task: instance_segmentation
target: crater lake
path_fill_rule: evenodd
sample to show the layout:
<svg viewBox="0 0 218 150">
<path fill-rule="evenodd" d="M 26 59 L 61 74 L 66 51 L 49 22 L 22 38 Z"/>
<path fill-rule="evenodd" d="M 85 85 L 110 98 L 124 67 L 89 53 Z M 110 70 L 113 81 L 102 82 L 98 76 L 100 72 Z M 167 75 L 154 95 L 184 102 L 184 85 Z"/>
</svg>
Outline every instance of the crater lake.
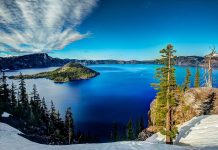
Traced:
<svg viewBox="0 0 218 150">
<path fill-rule="evenodd" d="M 43 78 L 39 79 L 25 79 L 29 95 L 30 94 L 34 83 L 36 85 L 41 98 L 44 96 L 49 108 L 52 99 L 57 109 L 63 118 L 67 108 L 71 107 L 73 112 L 73 116 L 75 123 L 75 128 L 84 132 L 88 132 L 93 135 L 100 138 L 103 142 L 109 139 L 113 123 L 117 123 L 122 127 L 126 126 L 130 118 L 132 119 L 134 124 L 140 117 L 144 118 L 145 127 L 147 125 L 148 115 L 150 104 L 156 95 L 156 91 L 151 87 L 151 83 L 157 82 L 154 76 L 155 76 L 156 68 L 160 67 L 159 65 L 147 64 L 127 64 L 123 65 L 113 64 L 115 65 L 107 64 L 102 65 L 88 65 L 88 67 L 100 73 L 100 75 L 94 78 L 87 80 L 75 81 L 64 83 L 55 83 L 51 80 Z M 50 71 L 55 69 L 58 67 L 51 67 L 49 68 L 44 68 L 26 69 L 11 71 L 7 71 L 5 75 L 9 76 L 23 74 L 33 74 L 46 71 Z M 177 84 L 182 84 L 186 74 L 186 67 L 176 67 Z M 196 68 L 194 67 L 189 67 L 191 70 L 191 85 L 193 85 Z M 201 84 L 204 84 L 204 69 L 201 67 Z M 8 80 L 9 86 L 13 81 L 18 88 L 18 80 Z M 213 70 L 214 77 L 218 77 L 218 70 Z M 217 79 L 213 82 L 217 87 L 218 85 Z"/>
</svg>

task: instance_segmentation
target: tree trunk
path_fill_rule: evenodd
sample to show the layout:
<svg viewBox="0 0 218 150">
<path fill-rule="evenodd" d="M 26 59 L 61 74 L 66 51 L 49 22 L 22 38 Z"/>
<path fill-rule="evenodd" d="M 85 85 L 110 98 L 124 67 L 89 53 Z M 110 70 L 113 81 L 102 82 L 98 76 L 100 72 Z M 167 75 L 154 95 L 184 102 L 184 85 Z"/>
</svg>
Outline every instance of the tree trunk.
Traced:
<svg viewBox="0 0 218 150">
<path fill-rule="evenodd" d="M 168 85 L 167 96 L 167 108 L 166 123 L 166 134 L 167 132 L 166 137 L 166 144 L 172 144 L 172 139 L 169 134 L 171 130 L 171 109 L 170 104 L 169 100 L 170 102 L 170 96 L 169 98 L 170 92 L 170 77 L 171 61 L 171 52 L 169 52 L 168 67 L 168 81 L 167 79 L 168 84 L 167 87 Z"/>
<path fill-rule="evenodd" d="M 210 56 L 208 64 L 208 87 L 211 88 L 212 88 L 212 73 L 211 60 L 212 59 Z"/>
<path fill-rule="evenodd" d="M 68 134 L 69 146 L 71 143 L 71 131 L 70 124 L 70 120 L 69 118 L 68 125 Z"/>
<path fill-rule="evenodd" d="M 156 128 L 156 124 L 157 112 L 157 102 L 158 104 L 157 100 L 156 98 L 155 105 L 156 108 L 154 116 L 153 124 Z"/>
</svg>

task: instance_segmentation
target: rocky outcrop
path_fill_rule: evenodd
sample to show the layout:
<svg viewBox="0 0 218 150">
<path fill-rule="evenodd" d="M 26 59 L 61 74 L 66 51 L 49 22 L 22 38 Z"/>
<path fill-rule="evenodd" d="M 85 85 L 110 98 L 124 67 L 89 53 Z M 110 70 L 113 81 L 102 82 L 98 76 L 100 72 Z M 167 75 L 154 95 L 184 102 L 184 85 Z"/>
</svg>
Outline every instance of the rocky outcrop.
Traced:
<svg viewBox="0 0 218 150">
<path fill-rule="evenodd" d="M 173 111 L 174 120 L 178 126 L 188 121 L 197 116 L 218 114 L 218 88 L 212 88 L 202 87 L 200 88 L 192 88 L 187 91 L 180 96 L 179 97 L 178 102 L 179 102 L 177 106 Z M 138 136 L 138 140 L 145 140 L 155 133 L 159 130 L 153 125 L 155 121 L 154 110 L 155 100 L 152 100 L 154 101 L 150 104 L 149 119 L 149 124 L 148 128 L 144 129 Z"/>
<path fill-rule="evenodd" d="M 153 131 L 152 127 L 149 127 L 145 129 L 139 133 L 137 140 L 140 141 L 144 141 L 148 138 L 152 136 L 155 132 Z"/>
<path fill-rule="evenodd" d="M 182 98 L 178 106 L 176 107 L 174 116 L 176 117 L 175 119 L 178 125 L 185 122 L 193 118 L 193 117 L 203 115 L 218 114 L 218 89 L 216 88 L 209 88 L 204 87 L 200 88 L 193 88 L 187 91 Z"/>
<path fill-rule="evenodd" d="M 196 116 L 214 114 L 218 114 L 218 88 L 210 88 L 203 87 L 199 88 L 192 88 L 185 92 L 179 100 L 179 103 L 177 107 L 175 108 L 173 113 L 174 119 L 176 122 L 176 124 L 181 124 L 191 119 Z M 150 123 L 151 127 L 153 123 L 155 118 L 152 112 L 154 109 L 155 99 L 151 104 L 150 108 L 151 114 L 150 112 L 151 124 Z"/>
</svg>

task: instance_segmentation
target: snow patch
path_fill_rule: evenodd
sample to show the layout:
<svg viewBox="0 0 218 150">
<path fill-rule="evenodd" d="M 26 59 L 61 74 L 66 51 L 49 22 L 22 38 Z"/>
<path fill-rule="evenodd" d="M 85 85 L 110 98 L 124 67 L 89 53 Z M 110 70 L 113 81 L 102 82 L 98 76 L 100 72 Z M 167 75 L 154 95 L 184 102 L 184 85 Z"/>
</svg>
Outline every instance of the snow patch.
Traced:
<svg viewBox="0 0 218 150">
<path fill-rule="evenodd" d="M 195 117 L 189 121 L 184 123 L 184 124 L 179 127 L 179 133 L 176 138 L 174 142 L 174 144 L 179 145 L 189 145 L 195 147 L 209 149 L 218 149 L 218 115 L 205 115 L 203 116 Z M 146 140 L 147 142 L 156 143 L 164 143 L 165 141 L 165 136 L 159 133 L 157 133 L 153 135 Z"/>
<path fill-rule="evenodd" d="M 17 134 L 21 133 L 20 131 L 4 123 L 0 123 L 0 149 L 3 150 L 54 150 L 183 150 L 185 149 L 189 150 L 194 148 L 173 145 L 159 144 L 150 143 L 145 141 L 127 141 L 110 143 L 94 144 L 86 144 L 66 145 L 58 146 L 46 145 L 35 143 L 28 140 Z"/>
<path fill-rule="evenodd" d="M 10 116 L 12 114 L 10 114 L 6 112 L 5 111 L 2 115 L 2 117 L 6 117 L 5 118 Z"/>
</svg>

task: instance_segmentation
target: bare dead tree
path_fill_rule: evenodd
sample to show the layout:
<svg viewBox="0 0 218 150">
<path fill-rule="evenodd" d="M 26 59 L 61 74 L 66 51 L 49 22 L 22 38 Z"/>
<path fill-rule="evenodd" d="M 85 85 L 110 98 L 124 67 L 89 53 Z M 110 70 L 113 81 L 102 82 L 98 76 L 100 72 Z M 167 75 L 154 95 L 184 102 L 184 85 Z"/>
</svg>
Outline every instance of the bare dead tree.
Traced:
<svg viewBox="0 0 218 150">
<path fill-rule="evenodd" d="M 206 85 L 208 87 L 212 88 L 213 84 L 212 86 L 213 81 L 212 74 L 212 59 L 216 53 L 215 47 L 211 48 L 210 46 L 211 52 L 212 53 L 209 53 L 206 57 L 207 69 L 205 77 Z"/>
</svg>

